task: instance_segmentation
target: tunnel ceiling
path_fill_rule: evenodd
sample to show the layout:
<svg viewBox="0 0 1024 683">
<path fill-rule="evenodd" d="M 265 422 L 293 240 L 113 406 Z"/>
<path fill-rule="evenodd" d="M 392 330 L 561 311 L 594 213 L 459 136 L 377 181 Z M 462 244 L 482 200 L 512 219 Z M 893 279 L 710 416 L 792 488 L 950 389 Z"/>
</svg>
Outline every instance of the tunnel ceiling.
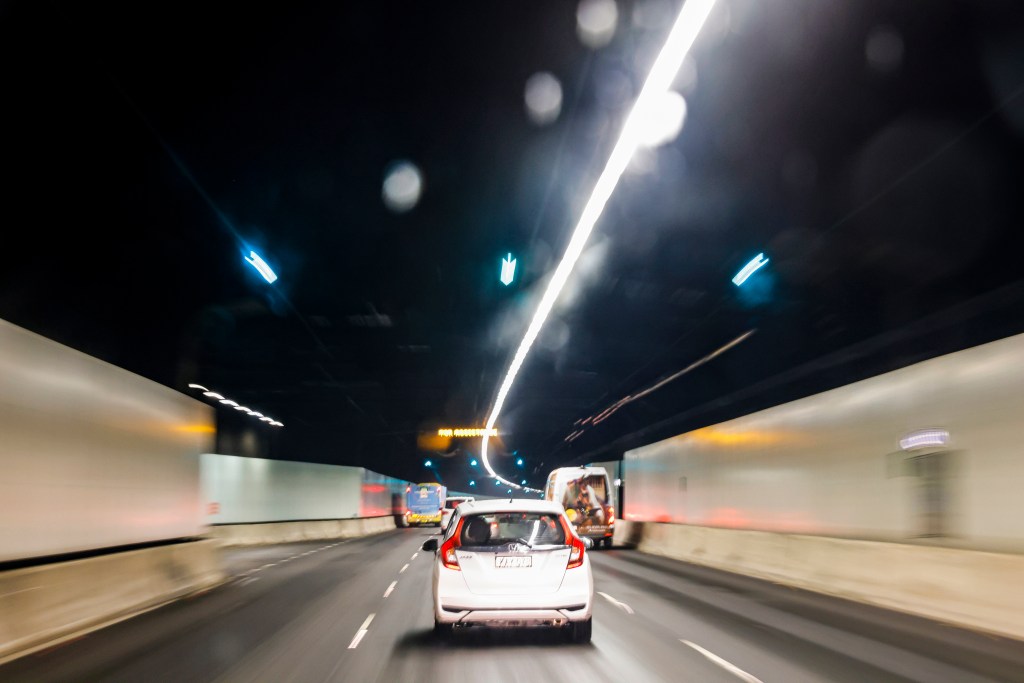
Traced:
<svg viewBox="0 0 1024 683">
<path fill-rule="evenodd" d="M 576 3 L 545 0 L 447 5 L 382 0 L 370 3 L 287 3 L 270 12 L 250 3 L 5 3 L 0 11 L 4 77 L 2 318 L 183 392 L 196 382 L 280 419 L 286 426 L 264 440 L 269 457 L 357 465 L 411 480 L 440 478 L 458 489 L 467 484 L 478 442 L 423 439 L 439 427 L 481 425 L 533 310 L 679 3 L 619 1 L 615 35 L 606 46 L 586 46 L 578 34 Z M 511 474 L 513 451 L 533 487 L 557 464 L 619 458 L 625 448 L 1023 330 L 1021 169 L 1024 132 L 1024 23 L 1014 2 L 850 2 L 721 0 L 674 85 L 687 104 L 679 137 L 638 157 L 624 176 L 505 406 L 496 462 Z M 384 175 L 403 159 L 422 170 L 422 194 L 412 209 L 394 211 L 381 198 Z M 563 92 L 557 120 L 538 124 L 523 106 L 526 83 L 538 71 L 555 75 Z M 270 286 L 243 260 L 243 244 L 259 251 L 280 277 Z M 760 252 L 770 261 L 739 288 L 730 278 Z M 750 331 L 741 342 L 649 393 L 637 396 Z M 518 262 L 512 286 L 498 282 L 500 261 L 510 253 Z M 224 434 L 245 431 L 235 414 L 224 415 Z"/>
</svg>

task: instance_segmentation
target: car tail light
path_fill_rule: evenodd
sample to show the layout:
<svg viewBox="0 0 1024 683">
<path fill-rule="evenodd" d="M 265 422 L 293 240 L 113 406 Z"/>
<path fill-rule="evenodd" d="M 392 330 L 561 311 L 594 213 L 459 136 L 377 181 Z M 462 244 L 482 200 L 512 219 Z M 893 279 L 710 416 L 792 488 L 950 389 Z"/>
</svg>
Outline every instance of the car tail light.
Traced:
<svg viewBox="0 0 1024 683">
<path fill-rule="evenodd" d="M 461 534 L 461 530 L 465 520 L 462 518 L 451 537 L 440 546 L 439 553 L 442 564 L 445 568 L 461 571 L 461 569 L 456 554 L 456 549 L 460 546 L 459 539 Z"/>
<path fill-rule="evenodd" d="M 574 536 L 570 540 L 570 553 L 567 568 L 568 569 L 576 568 L 582 566 L 584 558 L 585 547 L 581 539 Z"/>
<path fill-rule="evenodd" d="M 563 516 L 561 523 L 567 539 L 569 538 L 570 552 L 567 569 L 577 568 L 583 565 L 585 547 L 582 541 L 573 532 L 571 523 Z"/>
</svg>

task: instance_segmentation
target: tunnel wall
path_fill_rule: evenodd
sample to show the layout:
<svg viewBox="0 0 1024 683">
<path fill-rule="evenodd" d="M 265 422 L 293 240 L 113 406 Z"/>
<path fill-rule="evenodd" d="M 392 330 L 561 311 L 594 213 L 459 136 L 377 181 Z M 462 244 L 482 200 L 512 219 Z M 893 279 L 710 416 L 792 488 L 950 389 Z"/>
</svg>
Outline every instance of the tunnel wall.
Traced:
<svg viewBox="0 0 1024 683">
<path fill-rule="evenodd" d="M 329 520 L 392 515 L 394 495 L 404 492 L 407 482 L 389 477 L 358 467 L 275 460 L 209 453 L 200 456 L 200 475 L 208 522 L 212 524 L 240 524 L 310 520 Z"/>
<path fill-rule="evenodd" d="M 199 454 L 211 448 L 215 429 L 213 408 L 171 389 L 8 323 L 0 320 L 0 525 L 0 562 L 196 536 L 205 531 L 199 484 Z"/>
<path fill-rule="evenodd" d="M 929 360 L 849 385 L 628 451 L 623 461 L 627 520 L 804 534 L 871 540 L 902 541 L 993 551 L 1024 552 L 1024 358 L 1024 334 Z M 920 430 L 948 432 L 948 444 L 904 450 L 900 441 Z"/>
</svg>

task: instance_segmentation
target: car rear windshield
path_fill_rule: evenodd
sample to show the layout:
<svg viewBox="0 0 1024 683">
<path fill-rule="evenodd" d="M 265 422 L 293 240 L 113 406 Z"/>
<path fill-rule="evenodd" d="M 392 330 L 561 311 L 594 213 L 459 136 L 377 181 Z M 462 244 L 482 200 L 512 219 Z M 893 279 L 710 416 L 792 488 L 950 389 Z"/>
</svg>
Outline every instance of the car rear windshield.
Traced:
<svg viewBox="0 0 1024 683">
<path fill-rule="evenodd" d="M 549 513 L 527 512 L 503 512 L 498 513 L 478 514 L 467 517 L 462 527 L 460 543 L 465 546 L 497 546 L 512 543 L 525 543 L 530 546 L 549 545 L 562 545 L 566 543 L 565 532 L 560 521 L 559 515 Z"/>
</svg>

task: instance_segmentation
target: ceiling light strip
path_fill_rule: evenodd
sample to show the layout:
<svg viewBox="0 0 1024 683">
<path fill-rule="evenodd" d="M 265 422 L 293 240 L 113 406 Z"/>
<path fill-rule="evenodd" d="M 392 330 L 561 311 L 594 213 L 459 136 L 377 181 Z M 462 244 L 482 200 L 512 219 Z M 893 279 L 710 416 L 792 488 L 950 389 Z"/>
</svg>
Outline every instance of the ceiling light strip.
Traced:
<svg viewBox="0 0 1024 683">
<path fill-rule="evenodd" d="M 546 289 L 523 339 L 520 344 L 501 385 L 485 429 L 493 428 L 517 374 L 577 261 L 594 227 L 639 143 L 646 112 L 651 111 L 658 97 L 669 89 L 682 63 L 715 4 L 716 0 L 686 0 L 674 25 L 627 119 L 620 135 L 585 207 L 567 248 Z M 490 475 L 514 489 L 523 487 L 498 475 L 490 465 L 487 452 L 489 437 L 486 432 L 482 438 L 481 459 Z"/>
</svg>

